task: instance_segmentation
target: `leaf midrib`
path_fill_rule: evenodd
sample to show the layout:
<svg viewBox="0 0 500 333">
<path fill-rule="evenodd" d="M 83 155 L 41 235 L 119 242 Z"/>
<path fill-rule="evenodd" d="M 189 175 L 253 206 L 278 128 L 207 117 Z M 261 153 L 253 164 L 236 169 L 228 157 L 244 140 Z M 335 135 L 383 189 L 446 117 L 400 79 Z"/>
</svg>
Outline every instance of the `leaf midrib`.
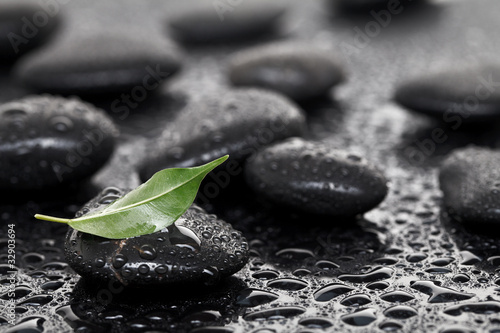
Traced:
<svg viewBox="0 0 500 333">
<path fill-rule="evenodd" d="M 193 177 L 187 181 L 185 181 L 172 188 L 167 192 L 162 192 L 162 193 L 148 199 L 140 201 L 136 203 L 120 208 L 104 214 L 89 215 L 85 218 L 72 219 L 71 221 L 74 222 L 82 221 L 94 218 L 98 216 L 105 216 L 121 212 L 138 206 L 154 200 L 167 194 L 186 184 L 190 182 L 201 174 L 203 173 L 203 171 L 198 173 L 197 173 L 195 177 Z M 178 171 L 179 170 L 184 170 L 181 168 L 177 168 Z M 170 169 L 172 170 L 176 170 L 176 169 Z"/>
</svg>

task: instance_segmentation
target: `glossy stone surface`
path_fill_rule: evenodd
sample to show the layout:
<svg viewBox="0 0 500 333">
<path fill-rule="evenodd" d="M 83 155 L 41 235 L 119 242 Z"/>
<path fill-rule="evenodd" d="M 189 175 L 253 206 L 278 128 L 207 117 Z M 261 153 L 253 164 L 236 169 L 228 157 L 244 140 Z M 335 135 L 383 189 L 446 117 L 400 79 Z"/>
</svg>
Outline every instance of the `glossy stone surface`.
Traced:
<svg viewBox="0 0 500 333">
<path fill-rule="evenodd" d="M 230 276 L 240 270 L 248 261 L 248 245 L 244 237 L 230 225 L 196 206 L 192 207 L 172 225 L 152 234 L 116 240 L 108 239 L 80 232 L 70 228 L 67 234 L 65 244 L 65 256 L 71 267 L 82 276 L 91 280 L 104 281 L 117 281 L 129 287 L 174 284 L 215 284 L 222 278 Z M 104 190 L 78 213 L 77 217 L 106 205 L 126 193 L 121 189 L 109 188 Z"/>
<path fill-rule="evenodd" d="M 457 129 L 464 123 L 486 122 L 500 119 L 500 65 L 491 64 L 473 67 L 444 70 L 439 72 L 426 74 L 403 82 L 395 91 L 395 100 L 403 106 L 409 109 L 434 117 L 450 125 L 453 129 Z"/>
<path fill-rule="evenodd" d="M 296 138 L 292 138 L 284 142 L 273 145 L 258 152 L 248 160 L 245 171 L 247 183 L 258 195 L 279 204 L 303 211 L 321 215 L 351 217 L 365 212 L 377 206 L 385 197 L 387 193 L 387 180 L 382 172 L 360 157 L 346 152 L 332 149 L 325 145 Z"/>
<path fill-rule="evenodd" d="M 226 2 L 222 1 L 207 2 L 199 1 L 191 1 L 188 6 L 168 19 L 168 24 L 173 35 L 178 39 L 184 42 L 191 43 L 209 43 L 218 42 L 241 41 L 247 38 L 271 33 L 277 27 L 279 20 L 285 13 L 286 7 L 282 1 L 271 1 L 262 0 Z"/>
<path fill-rule="evenodd" d="M 66 94 L 102 94 L 116 92 L 126 92 L 132 95 L 132 100 L 143 100 L 148 91 L 154 90 L 159 84 L 173 76 L 180 69 L 181 63 L 180 51 L 170 42 L 166 39 L 152 37 L 144 33 L 139 33 L 135 35 L 125 33 L 115 34 L 91 34 L 76 38 L 66 38 L 46 46 L 38 51 L 23 58 L 15 67 L 14 74 L 19 81 L 27 87 L 37 91 Z"/>
<path fill-rule="evenodd" d="M 74 98 L 70 99 L 46 95 L 44 96 L 31 96 L 0 105 L 0 188 L 4 189 L 27 190 L 58 186 L 81 180 L 93 174 L 107 161 L 113 151 L 118 130 L 111 119 L 102 111 L 89 104 Z"/>
<path fill-rule="evenodd" d="M 251 256 L 248 265 L 226 281 L 212 287 L 173 288 L 169 286 L 137 289 L 135 293 L 104 284 L 87 283 L 66 264 L 63 249 L 67 226 L 33 220 L 33 214 L 40 212 L 57 216 L 72 216 L 83 203 L 69 196 L 62 201 L 30 200 L 26 203 L 12 204 L 3 200 L 0 204 L 0 235 L 7 235 L 10 223 L 15 223 L 17 284 L 32 292 L 15 300 L 16 322 L 14 327 L 4 321 L 6 314 L 0 313 L 0 331 L 25 327 L 52 332 L 125 332 L 129 331 L 210 333 L 329 332 L 493 332 L 499 329 L 499 308 L 490 302 L 500 302 L 499 256 L 500 237 L 487 226 L 483 232 L 452 220 L 442 212 L 443 202 L 437 179 L 437 164 L 409 165 L 400 150 L 409 142 L 428 138 L 421 135 L 436 128 L 436 123 L 391 102 L 393 88 L 411 75 L 428 72 L 430 66 L 440 63 L 459 68 L 472 59 L 493 58 L 500 52 L 498 41 L 500 3 L 496 0 L 475 1 L 430 1 L 418 11 L 406 11 L 376 38 L 349 57 L 349 82 L 338 88 L 336 100 L 312 101 L 301 106 L 307 113 L 305 139 L 323 141 L 355 152 L 381 167 L 391 181 L 389 194 L 383 203 L 352 223 L 341 225 L 331 218 L 319 221 L 308 214 L 288 214 L 289 210 L 270 213 L 250 190 L 230 191 L 212 200 L 210 211 L 243 232 L 249 243 Z M 168 99 L 153 108 L 142 103 L 126 122 L 118 122 L 123 133 L 118 148 L 126 158 L 114 159 L 109 166 L 110 173 L 125 175 L 106 184 L 128 188 L 127 176 L 137 161 L 142 161 L 145 138 L 156 143 L 160 129 L 171 123 L 171 116 L 184 111 Z M 354 27 L 364 28 L 367 22 L 364 17 L 342 15 L 329 18 L 323 1 L 286 0 L 290 7 L 290 40 L 322 46 L 345 42 L 354 45 Z M 178 91 L 202 93 L 228 87 L 224 69 L 229 55 L 240 50 L 241 43 L 221 46 L 191 47 L 184 61 L 186 70 L 170 86 Z M 84 22 L 98 14 L 108 22 L 122 20 L 124 11 L 141 23 L 158 22 L 165 32 L 164 17 L 174 4 L 185 4 L 185 0 L 121 1 L 86 0 L 69 2 L 66 10 Z M 479 129 L 478 135 L 448 131 L 446 144 L 435 143 L 440 152 L 459 147 L 472 140 L 483 146 L 498 146 L 500 133 Z M 398 304 L 385 301 L 382 296 L 393 291 L 403 291 L 416 297 L 402 304 L 416 309 L 420 315 L 405 319 L 385 317 L 384 311 Z M 0 280 L 2 290 L 8 289 L 7 239 L 0 237 Z M 308 287 L 297 291 L 279 289 L 267 285 L 270 280 L 300 278 Z M 356 294 L 367 295 L 373 301 L 362 308 L 369 310 L 352 317 L 360 307 L 340 305 L 341 300 Z M 237 303 L 252 304 L 253 294 L 274 293 L 279 298 L 249 309 Z M 0 89 L 2 101 L 13 99 L 8 90 L 12 81 L 6 73 L 0 73 L 5 89 Z M 480 259 L 473 266 L 465 265 L 460 258 L 465 249 Z M 445 267 L 435 267 L 432 263 L 449 256 L 457 259 Z M 54 291 L 40 287 L 51 281 L 64 284 Z M 325 270 L 325 260 L 337 264 L 338 268 Z M 433 268 L 448 268 L 448 273 L 429 272 Z M 137 27 L 131 21 L 126 30 L 135 31 Z M 442 155 L 436 153 L 432 161 L 438 162 Z M 366 327 L 353 326 L 365 323 L 375 317 Z M 346 278 L 356 282 L 338 280 L 340 275 Z M 252 288 L 252 294 L 239 292 Z"/>
<path fill-rule="evenodd" d="M 444 201 L 449 213 L 456 219 L 460 221 L 472 223 L 485 223 L 500 224 L 500 170 L 498 166 L 500 165 L 500 151 L 490 149 L 471 146 L 466 148 L 455 150 L 445 161 L 441 167 L 439 179 Z"/>
<path fill-rule="evenodd" d="M 344 80 L 344 68 L 333 52 L 324 50 L 305 44 L 272 44 L 263 46 L 259 46 L 239 52 L 230 59 L 229 72 L 229 79 L 234 86 L 250 86 L 268 89 L 281 93 L 295 100 L 303 100 L 321 96 L 327 94 L 332 87 Z"/>
<path fill-rule="evenodd" d="M 418 3 L 423 1 L 413 0 L 330 0 L 332 4 L 336 5 L 342 9 L 352 12 L 361 12 L 373 10 L 389 10 L 392 15 L 396 15 L 402 13 L 405 8 L 410 5 L 414 3 Z"/>
<path fill-rule="evenodd" d="M 142 177 L 145 181 L 155 172 L 167 167 L 190 167 L 206 163 L 226 154 L 230 154 L 230 159 L 226 164 L 232 161 L 238 162 L 232 168 L 241 169 L 240 163 L 247 157 L 262 147 L 289 137 L 302 135 L 305 125 L 305 118 L 301 109 L 287 99 L 274 93 L 253 89 L 240 89 L 225 91 L 202 98 L 188 105 L 167 128 L 149 151 L 148 157 L 142 164 Z"/>
</svg>

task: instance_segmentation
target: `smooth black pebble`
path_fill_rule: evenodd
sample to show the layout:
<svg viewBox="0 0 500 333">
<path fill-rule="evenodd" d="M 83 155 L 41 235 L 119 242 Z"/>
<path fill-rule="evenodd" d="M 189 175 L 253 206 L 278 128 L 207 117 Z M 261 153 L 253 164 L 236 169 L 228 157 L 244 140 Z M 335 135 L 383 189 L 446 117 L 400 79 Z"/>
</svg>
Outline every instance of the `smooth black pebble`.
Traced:
<svg viewBox="0 0 500 333">
<path fill-rule="evenodd" d="M 14 72 L 15 77 L 26 86 L 37 91 L 64 94 L 100 94 L 120 92 L 126 92 L 132 95 L 132 103 L 144 100 L 148 93 L 175 74 L 181 68 L 181 58 L 179 50 L 168 39 L 154 38 L 143 33 L 133 34 L 108 34 L 104 33 L 100 35 L 91 35 L 78 38 L 66 38 L 56 43 L 50 44 L 20 60 L 16 65 Z"/>
<path fill-rule="evenodd" d="M 0 64 L 3 62 L 11 62 L 27 52 L 47 41 L 50 36 L 56 31 L 59 24 L 59 16 L 54 13 L 52 8 L 46 10 L 42 3 L 36 1 L 4 0 L 0 2 Z"/>
<path fill-rule="evenodd" d="M 106 281 L 116 281 L 128 286 L 145 286 L 184 283 L 215 284 L 222 278 L 232 275 L 241 269 L 248 260 L 248 244 L 245 238 L 229 224 L 206 212 L 198 206 L 194 205 L 172 225 L 152 234 L 116 240 L 104 238 L 70 229 L 66 235 L 65 250 L 66 258 L 71 267 L 80 275 L 91 280 Z M 125 194 L 123 190 L 115 188 L 109 188 L 104 190 L 75 216 L 79 217 L 100 208 Z"/>
<path fill-rule="evenodd" d="M 332 149 L 321 143 L 308 142 L 298 138 L 293 138 L 284 142 L 276 144 L 262 150 L 248 159 L 245 169 L 245 174 L 248 185 L 259 195 L 275 203 L 314 214 L 335 216 L 350 217 L 363 213 L 377 206 L 385 197 L 387 193 L 387 181 L 382 172 L 369 164 L 362 158 L 343 151 Z"/>
<path fill-rule="evenodd" d="M 344 68 L 333 53 L 309 45 L 297 44 L 272 44 L 257 47 L 237 53 L 230 61 L 229 70 L 229 79 L 234 86 L 253 86 L 272 90 L 283 94 L 295 100 L 303 100 L 326 95 L 331 88 L 344 80 Z"/>
<path fill-rule="evenodd" d="M 284 142 L 273 145 L 260 151 L 248 159 L 245 170 L 246 180 L 250 187 L 259 195 L 275 203 L 314 214 L 347 217 L 352 217 L 365 212 L 377 206 L 385 197 L 388 191 L 386 178 L 380 171 L 361 158 L 343 151 L 333 149 L 321 143 L 308 142 L 298 138 L 293 138 Z"/>
<path fill-rule="evenodd" d="M 500 224 L 500 170 L 498 166 L 500 165 L 500 151 L 472 146 L 455 150 L 444 162 L 441 167 L 439 177 L 441 189 L 443 193 L 444 202 L 451 216 L 460 221 L 474 223 L 485 223 Z"/>
<path fill-rule="evenodd" d="M 195 101 L 188 105 L 170 125 L 150 150 L 141 170 L 141 179 L 146 180 L 159 170 L 170 167 L 190 167 L 206 163 L 226 154 L 230 154 L 230 160 L 226 164 L 226 168 L 241 169 L 239 165 L 235 166 L 231 161 L 239 163 L 262 147 L 290 137 L 303 135 L 305 127 L 305 118 L 302 110 L 286 98 L 274 93 L 252 89 L 238 89 L 230 91 L 224 91 Z"/>
<path fill-rule="evenodd" d="M 70 99 L 46 95 L 42 96 L 31 96 L 4 104 L 0 106 L 0 188 L 16 190 L 31 190 L 62 185 L 81 180 L 93 174 L 105 163 L 113 152 L 118 131 L 111 119 L 102 111 L 89 104 L 74 98 Z"/>
<path fill-rule="evenodd" d="M 398 15 L 402 13 L 406 7 L 414 3 L 423 2 L 419 0 L 331 0 L 332 4 L 337 5 L 340 9 L 348 11 L 356 12 L 360 12 L 367 11 L 374 9 L 386 10 L 388 15 Z"/>
<path fill-rule="evenodd" d="M 276 30 L 280 22 L 280 18 L 286 13 L 286 7 L 283 2 L 277 1 L 258 0 L 248 1 L 243 1 L 191 1 L 190 6 L 172 16 L 168 20 L 168 24 L 173 36 L 177 39 L 187 43 L 194 43 L 199 44 L 225 42 L 244 41 L 248 38 L 271 34 Z"/>
<path fill-rule="evenodd" d="M 404 107 L 437 118 L 450 125 L 453 129 L 457 129 L 464 123 L 486 122 L 500 119 L 500 88 L 498 82 L 500 82 L 500 66 L 490 65 L 484 65 L 472 68 L 443 71 L 412 79 L 402 83 L 395 92 L 395 100 Z"/>
</svg>

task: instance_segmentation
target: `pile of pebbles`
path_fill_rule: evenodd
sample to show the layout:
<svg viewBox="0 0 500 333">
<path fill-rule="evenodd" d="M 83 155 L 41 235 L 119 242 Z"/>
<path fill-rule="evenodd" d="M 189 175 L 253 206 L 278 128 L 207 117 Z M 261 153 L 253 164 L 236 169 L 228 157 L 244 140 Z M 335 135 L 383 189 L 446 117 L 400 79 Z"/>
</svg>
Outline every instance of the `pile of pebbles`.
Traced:
<svg viewBox="0 0 500 333">
<path fill-rule="evenodd" d="M 102 20 L 92 29 L 64 23 L 64 8 L 53 15 L 37 1 L 6 1 L 0 5 L 0 61 L 9 68 L 9 80 L 19 86 L 19 96 L 0 105 L 0 192 L 42 201 L 72 190 L 87 194 L 86 203 L 77 213 L 74 203 L 70 210 L 79 217 L 105 206 L 130 191 L 111 175 L 106 188 L 95 182 L 96 177 L 121 172 L 119 164 L 128 164 L 126 178 L 146 180 L 164 168 L 197 166 L 229 153 L 230 159 L 208 176 L 193 207 L 171 226 L 153 234 L 112 241 L 68 228 L 64 241 L 64 254 L 55 255 L 57 265 L 47 269 L 75 272 L 82 277 L 78 288 L 75 277 L 68 280 L 85 294 L 91 285 L 117 283 L 134 292 L 153 287 L 182 288 L 228 284 L 232 275 L 256 278 L 261 289 L 242 287 L 222 300 L 246 309 L 281 300 L 280 306 L 220 315 L 206 311 L 188 322 L 221 323 L 233 314 L 248 322 L 265 322 L 302 316 L 299 323 L 303 328 L 329 328 L 336 324 L 326 316 L 306 317 L 307 309 L 276 291 L 311 293 L 317 305 L 339 298 L 340 305 L 357 309 L 339 316 L 343 326 L 366 326 L 376 322 L 380 330 L 394 331 L 404 327 L 398 322 L 423 314 L 416 307 L 415 291 L 428 295 L 427 303 L 461 302 L 473 299 L 474 303 L 458 303 L 439 310 L 447 314 L 500 312 L 499 302 L 443 285 L 441 281 L 424 278 L 415 279 L 403 290 L 388 290 L 383 281 L 395 278 L 394 258 L 377 258 L 376 264 L 344 266 L 343 262 L 355 262 L 352 256 L 331 257 L 295 246 L 278 250 L 253 238 L 261 231 L 268 239 L 289 220 L 293 231 L 301 221 L 328 234 L 335 228 L 352 237 L 358 227 L 363 230 L 359 243 L 395 237 L 388 225 L 366 228 L 373 209 L 400 225 L 413 212 L 401 210 L 391 216 L 385 215 L 403 187 L 411 188 L 391 168 L 393 161 L 376 158 L 381 151 L 363 154 L 373 147 L 358 148 L 345 141 L 322 140 L 314 135 L 318 106 L 340 95 L 352 83 L 350 73 L 356 71 L 339 50 L 335 50 L 315 41 L 280 40 L 288 33 L 284 22 L 292 6 L 286 3 L 255 0 L 238 6 L 221 1 L 208 6 L 200 1 L 181 6 L 161 20 L 131 29 L 125 19 L 106 31 Z M 422 122 L 436 120 L 456 130 L 472 131 L 500 120 L 499 63 L 443 70 L 404 79 L 386 100 L 402 110 L 400 117 L 421 117 Z M 428 165 L 430 182 L 439 182 L 443 216 L 454 225 L 494 226 L 500 222 L 500 150 L 471 145 L 441 155 L 436 165 Z M 204 73 L 190 68 L 200 47 L 208 50 L 201 66 L 217 60 L 218 79 L 225 82 L 205 91 L 183 91 L 183 80 L 206 82 L 210 77 L 195 77 Z M 357 15 L 364 11 L 384 9 L 391 1 L 330 1 L 341 15 Z M 152 114 L 171 111 L 160 123 L 148 119 L 154 134 L 136 135 L 132 129 L 139 110 L 157 108 Z M 289 276 L 265 267 L 263 249 L 276 253 L 276 267 L 286 269 L 291 259 L 304 265 Z M 27 330 L 42 331 L 45 318 L 34 316 L 37 311 L 25 310 L 34 317 L 26 316 L 7 332 Z M 35 296 L 18 285 L 15 293 L 21 307 L 50 303 L 49 297 Z M 56 312 L 75 328 L 101 329 L 82 319 L 65 305 Z M 449 257 L 433 260 L 427 274 L 446 274 L 455 259 Z M 381 300 L 393 304 L 383 312 L 386 321 L 376 319 L 381 315 L 371 307 L 373 291 L 382 292 Z M 182 106 L 147 104 L 166 93 L 182 100 Z M 211 58 L 210 51 L 241 44 L 237 51 L 219 59 Z M 426 253 L 415 251 L 405 259 L 415 265 L 429 258 Z M 481 257 L 467 250 L 463 262 L 478 263 Z M 413 173 L 415 166 L 398 165 L 402 173 Z M 350 253 L 370 261 L 370 252 Z M 324 283 L 324 275 L 334 274 L 336 282 Z M 300 280 L 316 271 L 314 283 Z M 404 251 L 387 249 L 385 254 L 396 255 Z M 29 257 L 25 269 L 34 275 L 36 263 L 30 271 Z M 363 136 L 365 128 L 354 128 L 356 135 Z M 355 293 L 358 284 L 363 284 L 364 293 Z M 487 257 L 490 263 L 500 263 L 495 256 Z M 0 329 L 9 319 L 0 316 Z M 454 274 L 453 281 L 470 278 Z M 35 28 L 37 32 L 32 38 L 25 34 Z M 258 228 L 248 225 L 262 218 Z M 139 324 L 128 329 L 142 330 Z M 279 226 L 265 225 L 273 220 Z"/>
</svg>

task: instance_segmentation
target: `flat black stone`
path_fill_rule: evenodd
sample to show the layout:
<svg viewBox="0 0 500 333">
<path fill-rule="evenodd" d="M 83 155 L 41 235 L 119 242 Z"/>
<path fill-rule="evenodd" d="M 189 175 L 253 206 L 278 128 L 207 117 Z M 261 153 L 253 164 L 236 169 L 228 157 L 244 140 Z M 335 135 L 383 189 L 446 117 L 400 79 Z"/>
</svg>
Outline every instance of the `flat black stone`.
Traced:
<svg viewBox="0 0 500 333">
<path fill-rule="evenodd" d="M 100 35 L 91 35 L 72 39 L 66 38 L 54 44 L 50 44 L 19 61 L 14 70 L 15 78 L 26 86 L 37 91 L 65 94 L 101 94 L 119 92 L 126 92 L 138 99 L 143 100 L 144 93 L 156 89 L 158 84 L 170 78 L 181 68 L 181 57 L 178 49 L 166 39 L 160 38 L 143 33 L 135 35 L 127 34 L 108 34 L 104 33 Z M 142 91 L 133 91 L 134 87 Z"/>
<path fill-rule="evenodd" d="M 20 191 L 59 186 L 81 180 L 93 174 L 108 160 L 114 149 L 115 141 L 118 131 L 114 124 L 107 114 L 91 105 L 74 98 L 70 99 L 46 95 L 42 96 L 31 96 L 4 104 L 0 106 L 0 188 Z"/>
<path fill-rule="evenodd" d="M 340 9 L 355 12 L 374 10 L 383 10 L 392 9 L 395 13 L 399 13 L 403 11 L 405 7 L 415 3 L 423 2 L 420 0 L 330 0 L 332 4 L 337 5 Z"/>
<path fill-rule="evenodd" d="M 302 211 L 323 215 L 350 217 L 363 213 L 377 206 L 385 197 L 387 193 L 386 178 L 379 170 L 367 163 L 364 159 L 346 152 L 332 149 L 323 144 L 305 141 L 297 138 L 293 138 L 284 142 L 273 145 L 260 151 L 251 157 L 247 162 L 245 173 L 248 184 L 258 195 L 268 199 L 272 202 Z"/>
<path fill-rule="evenodd" d="M 500 66 L 490 65 L 484 65 L 473 68 L 451 70 L 430 74 L 403 82 L 397 89 L 395 93 L 395 100 L 404 107 L 439 119 L 455 128 L 463 123 L 486 122 L 500 119 Z"/>
<path fill-rule="evenodd" d="M 240 41 L 250 37 L 254 37 L 273 32 L 278 25 L 281 18 L 286 11 L 286 6 L 276 1 L 258 0 L 256 1 L 241 1 L 232 5 L 231 2 L 223 1 L 192 1 L 189 7 L 181 11 L 168 19 L 168 24 L 172 33 L 175 38 L 188 43 L 204 43 Z"/>
<path fill-rule="evenodd" d="M 189 104 L 169 126 L 150 150 L 141 170 L 141 179 L 146 180 L 159 170 L 169 167 L 190 167 L 206 163 L 226 154 L 230 154 L 230 161 L 241 163 L 247 157 L 262 147 L 293 136 L 301 136 L 305 128 L 305 118 L 302 111 L 291 101 L 275 93 L 251 89 L 240 89 L 220 92 L 198 100 Z"/>
<path fill-rule="evenodd" d="M 233 229 L 231 225 L 219 219 L 214 215 L 209 215 L 202 209 L 194 205 L 172 225 L 152 234 L 116 240 L 104 238 L 70 229 L 67 234 L 65 244 L 65 256 L 71 267 L 79 274 L 87 279 L 99 281 L 116 281 L 129 287 L 173 284 L 215 284 L 222 278 L 230 276 L 243 268 L 249 258 L 247 241 L 240 232 Z M 126 193 L 121 189 L 112 188 L 106 189 L 84 207 L 76 216 L 95 210 Z"/>
<path fill-rule="evenodd" d="M 446 160 L 441 167 L 439 179 L 445 205 L 452 217 L 459 221 L 471 223 L 483 223 L 500 224 L 500 151 L 471 146 L 454 151 Z"/>
<path fill-rule="evenodd" d="M 270 44 L 272 45 L 260 46 L 238 53 L 230 60 L 229 75 L 231 83 L 236 86 L 254 86 L 277 91 L 295 100 L 307 99 L 324 95 L 334 86 L 344 80 L 344 71 L 341 64 L 332 53 L 306 44 Z"/>
</svg>

